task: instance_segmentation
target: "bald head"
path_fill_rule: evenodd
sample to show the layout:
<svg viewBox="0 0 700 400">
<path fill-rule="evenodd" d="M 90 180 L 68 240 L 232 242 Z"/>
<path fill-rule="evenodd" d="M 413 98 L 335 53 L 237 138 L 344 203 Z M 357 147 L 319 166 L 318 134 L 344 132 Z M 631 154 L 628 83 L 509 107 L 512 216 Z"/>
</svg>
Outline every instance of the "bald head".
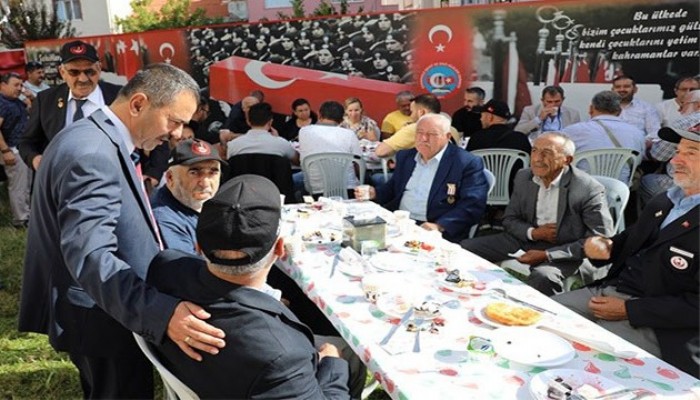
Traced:
<svg viewBox="0 0 700 400">
<path fill-rule="evenodd" d="M 252 96 L 248 96 L 244 98 L 243 98 L 241 102 L 242 110 L 245 114 L 247 114 L 251 106 L 252 106 L 261 102 L 258 98 Z"/>
</svg>

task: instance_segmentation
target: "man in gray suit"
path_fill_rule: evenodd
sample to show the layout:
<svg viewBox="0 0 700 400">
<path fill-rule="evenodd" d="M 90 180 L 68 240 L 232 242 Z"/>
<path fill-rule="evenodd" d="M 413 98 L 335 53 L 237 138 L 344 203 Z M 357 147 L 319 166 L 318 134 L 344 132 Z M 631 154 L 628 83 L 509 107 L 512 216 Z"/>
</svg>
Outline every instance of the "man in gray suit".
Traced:
<svg viewBox="0 0 700 400">
<path fill-rule="evenodd" d="M 37 175 L 29 226 L 18 330 L 48 334 L 51 345 L 58 351 L 66 351 L 78 369 L 85 398 L 153 398 L 152 368 L 138 348 L 130 331 L 138 333 L 154 343 L 161 343 L 166 335 L 191 357 L 201 361 L 201 356 L 195 349 L 215 354 L 223 344 L 224 332 L 200 320 L 210 317 L 200 307 L 159 292 L 144 282 L 149 263 L 159 250 L 160 238 L 146 197 L 139 166 L 131 157 L 136 149 L 150 150 L 171 137 L 180 137 L 183 125 L 192 117 L 197 105 L 198 85 L 186 72 L 166 64 L 154 64 L 137 73 L 120 92 L 114 103 L 71 125 L 54 138 L 46 149 Z"/>
<path fill-rule="evenodd" d="M 528 135 L 532 143 L 541 133 L 549 131 L 559 131 L 569 125 L 580 122 L 580 113 L 576 110 L 562 105 L 565 98 L 563 89 L 558 86 L 546 86 L 542 91 L 541 104 L 528 106 L 523 109 L 520 119 L 514 130 Z"/>
<path fill-rule="evenodd" d="M 530 273 L 527 283 L 549 296 L 562 291 L 564 279 L 574 273 L 579 267 L 584 257 L 582 247 L 586 238 L 595 235 L 608 236 L 612 234 L 612 219 L 608 209 L 604 187 L 588 174 L 570 165 L 575 149 L 573 142 L 559 133 L 551 132 L 542 135 L 535 140 L 531 153 L 531 168 L 519 171 L 514 182 L 514 190 L 503 221 L 504 233 L 465 240 L 461 242 L 462 247 L 492 262 L 497 263 L 509 259 L 510 255 L 522 249 L 525 253 L 517 257 L 517 261 L 530 266 Z"/>
</svg>

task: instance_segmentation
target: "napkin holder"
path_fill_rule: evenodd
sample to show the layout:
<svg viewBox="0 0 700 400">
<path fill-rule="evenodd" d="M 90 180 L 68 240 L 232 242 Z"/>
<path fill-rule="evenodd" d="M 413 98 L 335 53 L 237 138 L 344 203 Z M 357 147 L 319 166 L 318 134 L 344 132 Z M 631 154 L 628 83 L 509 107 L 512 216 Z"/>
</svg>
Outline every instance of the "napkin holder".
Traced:
<svg viewBox="0 0 700 400">
<path fill-rule="evenodd" d="M 343 219 L 344 233 L 344 241 L 347 240 L 347 244 L 358 252 L 361 252 L 361 243 L 364 241 L 376 241 L 378 249 L 386 249 L 386 221 L 378 216 L 373 216 L 370 218 L 364 218 L 356 216 L 348 216 Z"/>
</svg>

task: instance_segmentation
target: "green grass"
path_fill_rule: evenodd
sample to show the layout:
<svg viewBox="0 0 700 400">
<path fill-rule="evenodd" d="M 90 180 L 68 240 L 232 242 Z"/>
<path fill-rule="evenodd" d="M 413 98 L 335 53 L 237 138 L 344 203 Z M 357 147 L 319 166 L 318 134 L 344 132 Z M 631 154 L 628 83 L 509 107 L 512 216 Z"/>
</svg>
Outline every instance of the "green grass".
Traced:
<svg viewBox="0 0 700 400">
<path fill-rule="evenodd" d="M 17 332 L 17 324 L 19 297 L 21 286 L 23 262 L 26 243 L 26 230 L 11 228 L 6 185 L 0 183 L 0 282 L 5 286 L 0 291 L 0 400 L 13 399 L 78 399 L 82 397 L 77 370 L 69 360 L 66 354 L 56 352 L 51 348 L 45 335 L 21 333 Z M 375 400 L 381 400 L 390 398 L 379 388 L 369 398 Z M 156 398 L 164 398 L 160 380 L 156 379 Z"/>
</svg>

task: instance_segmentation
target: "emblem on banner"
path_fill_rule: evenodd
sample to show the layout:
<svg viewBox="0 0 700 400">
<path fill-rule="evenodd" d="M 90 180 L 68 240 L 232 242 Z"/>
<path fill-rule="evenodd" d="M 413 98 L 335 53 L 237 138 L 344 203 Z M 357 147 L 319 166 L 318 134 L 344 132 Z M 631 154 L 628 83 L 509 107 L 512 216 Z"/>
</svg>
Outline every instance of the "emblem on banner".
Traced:
<svg viewBox="0 0 700 400">
<path fill-rule="evenodd" d="M 429 66 L 422 72 L 420 80 L 422 88 L 439 98 L 445 97 L 453 92 L 460 87 L 462 80 L 461 75 L 456 67 L 452 65 L 444 63 L 436 63 Z"/>
</svg>

